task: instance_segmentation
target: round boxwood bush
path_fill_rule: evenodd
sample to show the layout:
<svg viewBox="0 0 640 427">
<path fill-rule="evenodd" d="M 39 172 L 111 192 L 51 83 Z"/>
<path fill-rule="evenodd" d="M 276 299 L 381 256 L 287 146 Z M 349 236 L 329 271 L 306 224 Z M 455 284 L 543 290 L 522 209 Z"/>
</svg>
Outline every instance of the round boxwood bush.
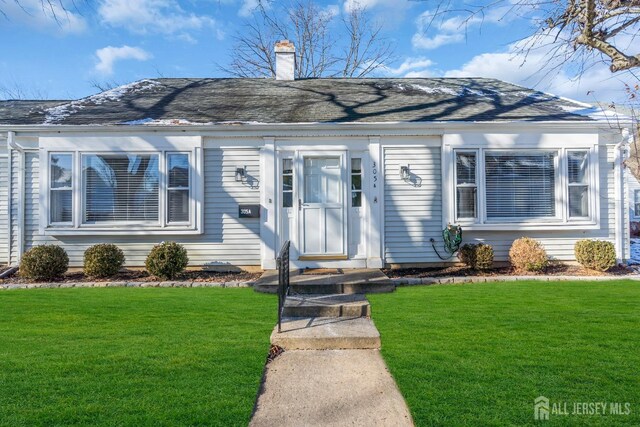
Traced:
<svg viewBox="0 0 640 427">
<path fill-rule="evenodd" d="M 494 253 L 493 249 L 491 245 L 481 243 L 481 244 L 476 245 L 475 252 L 475 269 L 482 270 L 488 270 L 492 268 L 494 259 Z"/>
<path fill-rule="evenodd" d="M 101 278 L 111 277 L 118 273 L 125 261 L 125 257 L 123 251 L 114 244 L 96 244 L 87 249 L 84 254 L 84 272 L 88 277 Z"/>
<path fill-rule="evenodd" d="M 577 261 L 586 268 L 601 271 L 605 271 L 612 267 L 616 264 L 616 257 L 614 244 L 607 241 L 586 239 L 577 241 L 574 247 L 575 255 Z"/>
<path fill-rule="evenodd" d="M 481 243 L 479 244 L 466 244 L 461 247 L 459 253 L 459 257 L 461 261 L 471 268 L 479 270 L 486 270 L 491 269 L 493 265 L 494 253 L 491 245 Z"/>
<path fill-rule="evenodd" d="M 475 255 L 475 246 L 477 245 L 471 244 L 465 244 L 459 249 L 458 256 L 460 261 L 470 268 L 475 268 L 475 262 L 476 264 Z"/>
<path fill-rule="evenodd" d="M 548 257 L 544 248 L 540 242 L 534 239 L 528 237 L 524 237 L 514 241 L 510 249 L 509 254 L 510 262 L 516 270 L 531 272 L 539 272 L 544 270 L 548 264 Z"/>
<path fill-rule="evenodd" d="M 21 276 L 31 280 L 41 281 L 52 280 L 61 278 L 68 269 L 69 261 L 68 255 L 62 247 L 54 245 L 39 245 L 31 248 L 22 255 L 19 267 L 19 273 Z"/>
<path fill-rule="evenodd" d="M 155 245 L 147 257 L 145 263 L 148 273 L 165 280 L 171 280 L 184 271 L 189 262 L 186 249 L 180 244 L 173 242 L 164 242 Z"/>
</svg>

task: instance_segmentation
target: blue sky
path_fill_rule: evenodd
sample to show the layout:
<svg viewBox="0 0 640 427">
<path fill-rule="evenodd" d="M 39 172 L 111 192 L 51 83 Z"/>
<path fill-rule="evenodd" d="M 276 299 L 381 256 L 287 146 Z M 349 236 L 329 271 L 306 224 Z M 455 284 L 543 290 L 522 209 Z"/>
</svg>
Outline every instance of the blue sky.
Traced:
<svg viewBox="0 0 640 427">
<path fill-rule="evenodd" d="M 250 17 L 256 0 L 88 0 L 75 10 L 69 1 L 68 14 L 56 7 L 58 22 L 53 19 L 51 10 L 42 10 L 39 0 L 22 0 L 22 9 L 9 0 L 0 5 L 7 18 L 0 17 L 0 85 L 11 90 L 19 89 L 28 97 L 44 97 L 56 99 L 80 98 L 97 92 L 90 82 L 114 81 L 120 83 L 151 77 L 225 77 L 217 64 L 226 64 L 233 45 L 233 36 Z M 358 0 L 384 27 L 384 34 L 396 45 L 396 60 L 377 74 L 392 77 L 415 76 L 472 76 L 493 77 L 556 94 L 590 102 L 620 100 L 624 97 L 620 78 L 611 76 L 605 65 L 596 66 L 578 80 L 574 79 L 575 71 L 569 68 L 553 74 L 540 72 L 546 61 L 544 52 L 533 52 L 525 60 L 513 44 L 530 34 L 530 22 L 499 11 L 486 17 L 483 23 L 471 21 L 465 31 L 455 14 L 445 21 L 440 20 L 426 32 L 424 23 L 429 18 L 434 1 L 386 0 Z M 348 9 L 354 0 L 318 1 L 321 6 L 339 12 Z"/>
</svg>

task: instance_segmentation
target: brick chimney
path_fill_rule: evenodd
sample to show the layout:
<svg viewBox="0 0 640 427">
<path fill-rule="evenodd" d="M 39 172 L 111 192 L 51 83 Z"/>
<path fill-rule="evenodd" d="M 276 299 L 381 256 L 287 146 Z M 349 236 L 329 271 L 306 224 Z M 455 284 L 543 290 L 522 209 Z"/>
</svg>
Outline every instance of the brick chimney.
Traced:
<svg viewBox="0 0 640 427">
<path fill-rule="evenodd" d="M 287 81 L 295 80 L 295 47 L 293 43 L 288 40 L 282 40 L 277 42 L 276 42 L 274 51 L 276 55 L 276 80 L 289 80 Z"/>
</svg>

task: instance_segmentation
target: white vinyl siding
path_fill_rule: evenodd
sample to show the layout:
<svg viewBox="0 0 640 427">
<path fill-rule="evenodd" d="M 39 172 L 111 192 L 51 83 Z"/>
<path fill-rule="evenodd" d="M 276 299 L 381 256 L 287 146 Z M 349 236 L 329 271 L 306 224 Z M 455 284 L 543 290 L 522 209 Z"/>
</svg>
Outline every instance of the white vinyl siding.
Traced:
<svg viewBox="0 0 640 427">
<path fill-rule="evenodd" d="M 238 218 L 238 204 L 260 204 L 259 174 L 259 149 L 204 149 L 204 234 L 182 235 L 178 232 L 174 235 L 163 236 L 143 235 L 95 235 L 85 234 L 57 236 L 39 234 L 39 214 L 38 198 L 39 174 L 38 153 L 28 151 L 26 161 L 26 207 L 25 250 L 37 244 L 59 244 L 68 251 L 71 266 L 81 266 L 84 250 L 96 243 L 115 243 L 125 252 L 127 266 L 143 266 L 146 257 L 153 246 L 161 241 L 175 241 L 184 245 L 188 252 L 191 266 L 260 265 L 260 220 L 256 218 L 242 219 Z M 237 165 L 246 166 L 249 183 L 235 182 L 235 169 Z M 14 199 L 17 195 L 17 172 L 14 181 Z M 17 169 L 17 153 L 14 164 Z"/>
<path fill-rule="evenodd" d="M 8 203 L 8 190 L 9 192 L 8 183 L 8 169 L 9 161 L 8 156 L 0 156 L 0 265 L 9 263 L 9 251 L 8 232 L 9 226 Z"/>
<path fill-rule="evenodd" d="M 386 263 L 409 263 L 440 262 L 433 250 L 429 241 L 431 237 L 436 238 L 440 247 L 442 243 L 441 156 L 441 147 L 393 147 L 389 146 L 384 148 L 384 254 Z M 411 178 L 405 182 L 400 175 L 400 167 L 410 165 Z"/>
</svg>

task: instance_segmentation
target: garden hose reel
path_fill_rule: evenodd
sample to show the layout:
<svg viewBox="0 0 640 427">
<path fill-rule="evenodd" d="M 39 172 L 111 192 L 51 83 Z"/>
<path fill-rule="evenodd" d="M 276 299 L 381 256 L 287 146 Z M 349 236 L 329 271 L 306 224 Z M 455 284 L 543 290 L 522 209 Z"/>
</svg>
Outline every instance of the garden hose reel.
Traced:
<svg viewBox="0 0 640 427">
<path fill-rule="evenodd" d="M 449 256 L 444 257 L 439 253 L 435 245 L 435 239 L 431 237 L 430 241 L 435 252 L 438 257 L 442 260 L 447 260 L 451 258 L 459 249 L 462 242 L 462 227 L 458 225 L 452 224 L 449 223 L 443 230 L 442 234 L 444 245 L 444 250 Z"/>
</svg>

